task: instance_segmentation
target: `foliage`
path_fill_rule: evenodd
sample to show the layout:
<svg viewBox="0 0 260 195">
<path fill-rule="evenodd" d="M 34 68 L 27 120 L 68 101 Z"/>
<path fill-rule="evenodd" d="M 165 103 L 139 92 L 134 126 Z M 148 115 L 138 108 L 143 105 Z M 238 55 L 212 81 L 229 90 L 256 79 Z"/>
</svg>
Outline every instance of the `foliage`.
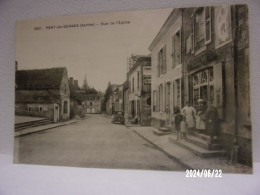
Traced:
<svg viewBox="0 0 260 195">
<path fill-rule="evenodd" d="M 112 87 L 110 82 L 109 81 L 108 86 L 105 93 L 103 102 L 102 103 L 102 111 L 106 111 L 106 103 L 108 102 L 109 98 L 112 93 Z"/>
</svg>

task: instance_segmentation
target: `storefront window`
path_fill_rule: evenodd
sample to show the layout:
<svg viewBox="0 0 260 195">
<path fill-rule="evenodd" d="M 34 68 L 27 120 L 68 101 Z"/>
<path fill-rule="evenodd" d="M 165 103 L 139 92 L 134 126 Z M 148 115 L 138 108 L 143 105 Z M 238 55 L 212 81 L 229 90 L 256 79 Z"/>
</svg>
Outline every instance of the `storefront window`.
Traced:
<svg viewBox="0 0 260 195">
<path fill-rule="evenodd" d="M 202 99 L 206 101 L 210 101 L 214 102 L 214 90 L 213 79 L 214 81 L 213 72 L 213 68 L 208 68 L 210 69 L 205 69 L 201 71 L 197 72 L 192 75 L 193 88 L 192 90 L 193 96 L 192 94 L 193 100 L 193 105 L 196 106 L 198 105 L 198 99 Z"/>
</svg>

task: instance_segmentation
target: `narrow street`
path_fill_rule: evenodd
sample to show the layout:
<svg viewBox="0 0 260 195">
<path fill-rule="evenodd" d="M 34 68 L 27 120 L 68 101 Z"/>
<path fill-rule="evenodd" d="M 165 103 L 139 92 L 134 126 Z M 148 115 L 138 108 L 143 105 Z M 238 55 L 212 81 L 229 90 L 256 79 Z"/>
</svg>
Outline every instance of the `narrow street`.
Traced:
<svg viewBox="0 0 260 195">
<path fill-rule="evenodd" d="M 86 118 L 77 122 L 77 123 L 33 134 L 15 138 L 15 149 L 14 162 L 18 163 L 50 165 L 103 168 L 142 169 L 165 170 L 184 170 L 184 168 L 176 162 L 166 156 L 165 154 L 158 150 L 152 145 L 140 137 L 130 129 L 123 125 L 111 124 L 111 118 L 104 115 L 96 115 L 86 115 Z"/>
</svg>

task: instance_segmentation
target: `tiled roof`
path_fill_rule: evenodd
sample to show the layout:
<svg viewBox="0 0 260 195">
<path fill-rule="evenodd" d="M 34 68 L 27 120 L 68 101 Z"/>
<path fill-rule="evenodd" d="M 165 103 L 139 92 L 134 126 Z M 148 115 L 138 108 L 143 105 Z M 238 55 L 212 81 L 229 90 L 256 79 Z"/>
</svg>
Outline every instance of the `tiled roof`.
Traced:
<svg viewBox="0 0 260 195">
<path fill-rule="evenodd" d="M 61 84 L 62 79 L 64 72 L 66 72 L 67 71 L 65 67 L 60 68 L 41 69 L 29 70 L 20 70 L 16 71 L 16 89 L 19 90 L 32 90 L 51 89 L 59 89 Z"/>
</svg>

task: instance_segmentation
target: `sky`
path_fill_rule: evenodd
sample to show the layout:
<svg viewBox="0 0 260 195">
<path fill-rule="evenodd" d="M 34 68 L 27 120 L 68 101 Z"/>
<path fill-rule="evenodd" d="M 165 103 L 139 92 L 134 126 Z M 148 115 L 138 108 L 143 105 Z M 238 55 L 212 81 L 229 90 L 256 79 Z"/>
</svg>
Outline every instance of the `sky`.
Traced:
<svg viewBox="0 0 260 195">
<path fill-rule="evenodd" d="M 170 14 L 173 9 L 160 9 L 158 10 L 135 11 L 85 15 L 83 16 L 71 16 L 25 20 L 16 22 L 16 60 L 18 63 L 18 70 L 31 69 L 37 69 L 57 67 L 66 67 L 68 72 L 68 77 L 72 77 L 79 82 L 81 87 L 86 74 L 88 85 L 104 92 L 109 81 L 113 84 L 121 84 L 126 80 L 127 58 L 133 54 L 142 55 L 146 55 L 150 54 L 148 48 Z"/>
</svg>

